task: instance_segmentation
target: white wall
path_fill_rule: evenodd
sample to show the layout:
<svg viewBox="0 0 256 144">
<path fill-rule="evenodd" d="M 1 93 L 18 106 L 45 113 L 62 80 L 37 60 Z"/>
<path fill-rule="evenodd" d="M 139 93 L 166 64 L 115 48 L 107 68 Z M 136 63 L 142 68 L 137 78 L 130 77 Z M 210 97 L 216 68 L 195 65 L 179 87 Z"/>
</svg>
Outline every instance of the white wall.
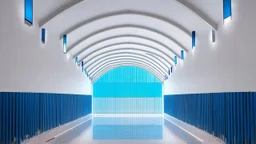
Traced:
<svg viewBox="0 0 256 144">
<path fill-rule="evenodd" d="M 224 25 L 221 21 L 217 33 L 217 42 L 213 45 L 210 40 L 210 30 L 206 32 L 197 31 L 197 45 L 195 49 L 192 53 L 187 54 L 183 65 L 179 64 L 171 77 L 164 84 L 164 93 L 167 94 L 201 93 L 212 92 L 229 92 L 252 91 L 256 91 L 256 60 L 255 58 L 256 48 L 255 44 L 256 40 L 255 33 L 256 35 L 256 21 L 255 17 L 256 9 L 255 10 L 256 0 L 233 0 L 233 14 L 232 21 Z"/>
<path fill-rule="evenodd" d="M 61 43 L 57 34 L 53 31 L 47 31 L 47 41 L 45 45 L 41 44 L 40 29 L 38 26 L 38 20 L 34 20 L 34 26 L 30 27 L 24 24 L 24 19 L 23 0 L 1 0 L 0 3 L 0 91 L 33 92 L 63 93 L 82 94 L 91 94 L 91 83 L 81 71 L 81 69 L 77 69 L 73 59 L 67 60 L 66 56 L 63 53 Z"/>
</svg>

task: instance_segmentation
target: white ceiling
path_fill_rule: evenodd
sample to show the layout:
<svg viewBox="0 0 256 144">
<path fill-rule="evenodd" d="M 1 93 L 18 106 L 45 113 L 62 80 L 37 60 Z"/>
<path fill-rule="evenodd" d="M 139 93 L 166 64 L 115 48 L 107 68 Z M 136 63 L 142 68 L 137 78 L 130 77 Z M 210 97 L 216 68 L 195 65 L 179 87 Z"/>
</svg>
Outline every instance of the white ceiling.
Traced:
<svg viewBox="0 0 256 144">
<path fill-rule="evenodd" d="M 84 59 L 86 71 L 90 71 L 89 75 L 95 81 L 100 76 L 105 72 L 116 67 L 115 65 L 110 66 L 110 63 L 103 63 L 96 65 L 89 66 L 93 63 L 102 62 L 104 57 L 109 56 L 103 60 L 116 61 L 123 57 L 123 62 L 118 63 L 117 66 L 128 65 L 136 65 L 133 63 L 129 62 L 128 58 L 135 59 L 131 57 L 137 55 L 138 62 L 146 60 L 144 68 L 155 74 L 162 82 L 166 77 L 159 74 L 167 74 L 169 69 L 174 63 L 173 58 L 175 55 L 179 57 L 182 49 L 186 52 L 191 52 L 191 33 L 193 30 L 202 31 L 209 31 L 212 29 L 217 29 L 217 24 L 222 21 L 222 0 L 53 0 L 38 0 L 34 2 L 34 15 L 40 26 L 59 35 L 60 42 L 62 34 L 67 34 L 68 38 L 68 52 L 73 58 L 78 55 L 80 63 Z M 94 79 L 90 74 L 99 72 L 99 75 Z M 146 62 L 151 62 L 152 67 L 148 68 Z M 108 67 L 101 69 L 106 64 Z"/>
</svg>

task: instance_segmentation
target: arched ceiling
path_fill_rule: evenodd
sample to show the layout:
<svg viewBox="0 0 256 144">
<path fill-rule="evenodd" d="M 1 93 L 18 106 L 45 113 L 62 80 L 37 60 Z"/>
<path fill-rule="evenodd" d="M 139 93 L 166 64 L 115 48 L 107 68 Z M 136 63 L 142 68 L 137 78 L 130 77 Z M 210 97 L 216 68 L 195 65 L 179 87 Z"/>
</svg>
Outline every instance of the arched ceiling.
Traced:
<svg viewBox="0 0 256 144">
<path fill-rule="evenodd" d="M 222 19 L 222 0 L 138 0 L 110 0 L 106 1 L 100 0 L 39 0 L 34 2 L 35 12 L 35 18 L 38 22 L 39 26 L 55 33 L 61 37 L 55 38 L 61 41 L 64 34 L 68 36 L 67 53 L 73 58 L 78 57 L 78 64 L 80 67 L 83 60 L 84 64 L 84 68 L 90 78 L 95 82 L 98 78 L 111 69 L 122 66 L 137 66 L 145 69 L 151 72 L 163 82 L 167 77 L 169 68 L 174 66 L 174 55 L 181 59 L 181 50 L 187 53 L 191 52 L 191 32 L 196 29 L 198 32 L 203 31 L 218 30 L 218 24 Z"/>
</svg>

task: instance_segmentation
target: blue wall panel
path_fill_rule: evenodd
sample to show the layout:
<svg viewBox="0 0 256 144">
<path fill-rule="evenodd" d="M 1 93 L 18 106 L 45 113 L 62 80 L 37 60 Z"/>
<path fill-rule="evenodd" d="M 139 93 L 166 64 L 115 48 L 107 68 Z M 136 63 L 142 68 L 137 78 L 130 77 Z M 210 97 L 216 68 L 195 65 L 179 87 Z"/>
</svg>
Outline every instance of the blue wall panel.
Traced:
<svg viewBox="0 0 256 144">
<path fill-rule="evenodd" d="M 220 93 L 198 94 L 170 95 L 164 96 L 164 112 L 185 122 L 195 126 L 223 140 L 229 144 L 245 144 L 254 144 L 256 143 L 255 139 L 256 119 L 255 115 L 256 111 L 256 92 L 232 92 L 230 93 Z"/>
<path fill-rule="evenodd" d="M 0 144 L 9 144 L 15 141 L 16 144 L 28 137 L 36 136 L 39 131 L 41 132 L 49 130 L 58 126 L 69 122 L 84 116 L 91 113 L 92 100 L 92 96 L 78 95 L 58 94 L 36 93 L 19 93 L 5 92 L 1 92 L 0 95 Z"/>
</svg>

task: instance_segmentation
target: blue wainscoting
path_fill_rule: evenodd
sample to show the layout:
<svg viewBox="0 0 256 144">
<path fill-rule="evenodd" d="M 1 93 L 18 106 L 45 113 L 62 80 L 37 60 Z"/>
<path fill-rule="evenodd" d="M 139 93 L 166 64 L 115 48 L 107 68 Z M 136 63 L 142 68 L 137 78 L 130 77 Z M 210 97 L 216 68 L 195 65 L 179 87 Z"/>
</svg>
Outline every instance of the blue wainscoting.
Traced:
<svg viewBox="0 0 256 144">
<path fill-rule="evenodd" d="M 170 95 L 164 96 L 164 109 L 165 113 L 208 132 L 209 133 L 223 140 L 229 144 L 245 144 L 255 144 L 256 126 L 256 92 L 232 92 L 230 93 L 218 93 L 196 94 Z"/>
<path fill-rule="evenodd" d="M 38 134 L 38 132 L 42 133 L 43 132 L 51 129 L 63 124 L 70 122 L 79 118 L 87 115 L 91 113 L 92 99 L 92 95 L 83 95 L 61 94 L 35 93 L 1 92 L 0 95 L 0 144 L 11 144 L 14 140 L 16 144 L 18 144 L 28 136 L 32 137 Z"/>
</svg>

